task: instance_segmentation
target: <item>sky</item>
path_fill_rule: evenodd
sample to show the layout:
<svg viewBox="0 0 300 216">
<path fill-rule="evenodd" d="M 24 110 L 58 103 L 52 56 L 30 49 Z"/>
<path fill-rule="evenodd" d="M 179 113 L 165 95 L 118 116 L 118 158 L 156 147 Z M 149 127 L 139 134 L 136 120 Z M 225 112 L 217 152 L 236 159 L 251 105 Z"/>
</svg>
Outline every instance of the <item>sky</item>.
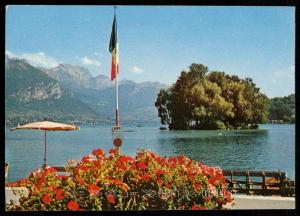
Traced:
<svg viewBox="0 0 300 216">
<path fill-rule="evenodd" d="M 237 75 L 242 78 L 250 77 L 267 97 L 284 96 L 294 93 L 295 81 L 295 7 L 271 7 L 205 6 L 118 6 L 117 11 L 117 20 L 120 66 L 120 79 L 133 80 L 137 82 L 154 81 L 170 84 L 175 82 L 183 70 L 187 70 L 192 63 L 201 63 L 208 67 L 210 71 L 216 70 Z M 6 11 L 5 47 L 7 55 L 24 59 L 35 66 L 50 68 L 62 63 L 79 65 L 88 68 L 93 76 L 102 75 L 110 76 L 111 56 L 109 49 L 109 43 L 113 18 L 113 6 L 40 6 L 10 5 Z"/>
</svg>

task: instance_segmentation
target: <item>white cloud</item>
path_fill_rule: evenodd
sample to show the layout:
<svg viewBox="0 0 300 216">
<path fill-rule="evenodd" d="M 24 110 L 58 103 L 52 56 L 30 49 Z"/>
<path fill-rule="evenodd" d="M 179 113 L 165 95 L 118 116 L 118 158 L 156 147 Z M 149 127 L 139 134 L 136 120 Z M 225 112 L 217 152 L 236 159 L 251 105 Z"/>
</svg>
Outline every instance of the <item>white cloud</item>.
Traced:
<svg viewBox="0 0 300 216">
<path fill-rule="evenodd" d="M 100 67 L 101 65 L 101 64 L 98 60 L 90 58 L 89 59 L 86 55 L 83 59 L 82 57 L 81 60 L 82 64 L 87 65 L 97 66 Z"/>
<path fill-rule="evenodd" d="M 137 74 L 139 74 L 143 73 L 143 69 L 140 68 L 136 66 L 135 65 L 132 69 L 132 73 Z"/>
<path fill-rule="evenodd" d="M 59 65 L 58 61 L 53 58 L 48 56 L 43 52 L 38 52 L 36 53 L 25 53 L 20 56 L 22 58 L 26 60 L 30 63 L 34 65 L 35 66 L 39 66 L 47 68 L 50 68 L 55 67 Z"/>
<path fill-rule="evenodd" d="M 11 58 L 18 58 L 27 60 L 28 62 L 34 66 L 44 67 L 45 68 L 49 68 L 56 67 L 59 63 L 57 60 L 51 57 L 47 56 L 44 52 L 30 53 L 24 53 L 20 55 L 15 54 L 11 52 L 8 50 L 6 50 L 5 53 Z"/>
<path fill-rule="evenodd" d="M 5 50 L 5 54 L 10 58 L 18 58 L 18 56 L 10 51 L 9 50 Z"/>
<path fill-rule="evenodd" d="M 288 68 L 293 72 L 295 72 L 295 65 L 292 65 Z"/>
</svg>

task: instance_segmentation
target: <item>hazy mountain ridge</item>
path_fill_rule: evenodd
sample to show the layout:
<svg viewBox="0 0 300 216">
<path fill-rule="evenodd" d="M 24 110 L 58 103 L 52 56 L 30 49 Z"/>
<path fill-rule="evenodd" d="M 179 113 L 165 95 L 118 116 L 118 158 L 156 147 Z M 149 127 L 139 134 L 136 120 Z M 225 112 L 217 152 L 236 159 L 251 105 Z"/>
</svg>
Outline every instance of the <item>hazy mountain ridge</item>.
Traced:
<svg viewBox="0 0 300 216">
<path fill-rule="evenodd" d="M 9 59 L 6 55 L 5 59 L 6 65 L 5 73 L 11 71 L 11 67 L 19 66 L 18 72 L 12 76 L 6 77 L 9 83 L 16 82 L 16 88 L 12 88 L 6 89 L 5 95 L 6 101 L 6 113 L 14 116 L 23 115 L 22 111 L 29 110 L 32 114 L 37 113 L 43 116 L 43 110 L 50 108 L 56 110 L 60 115 L 70 119 L 70 113 L 66 113 L 67 107 L 71 109 L 70 104 L 74 105 L 75 100 L 80 109 L 84 108 L 90 114 L 84 114 L 84 112 L 77 112 L 78 120 L 85 119 L 91 121 L 97 117 L 105 122 L 112 122 L 115 115 L 115 87 L 110 78 L 104 75 L 99 75 L 93 78 L 89 70 L 81 66 L 66 64 L 61 64 L 54 68 L 49 69 L 33 67 L 25 61 L 18 59 Z M 167 88 L 167 85 L 156 82 L 145 82 L 139 83 L 129 80 L 121 80 L 119 86 L 119 109 L 121 123 L 134 123 L 138 124 L 151 123 L 159 124 L 159 120 L 157 116 L 157 111 L 154 105 L 157 94 L 161 88 Z M 24 79 L 26 83 L 30 79 L 29 85 L 22 86 L 20 76 L 24 70 L 28 77 Z M 68 100 L 68 105 L 64 102 L 53 106 L 54 101 Z M 25 109 L 22 104 L 27 104 Z M 72 98 L 74 102 L 70 102 Z M 73 116 L 73 120 L 77 119 Z M 14 62 L 12 65 L 10 61 Z"/>
<path fill-rule="evenodd" d="M 68 64 L 61 64 L 56 67 L 48 69 L 42 68 L 40 69 L 44 72 L 49 76 L 58 81 L 72 89 L 90 88 L 88 89 L 104 89 L 114 87 L 114 82 L 111 81 L 109 77 L 101 74 L 95 77 L 93 77 L 87 68 L 80 66 Z M 137 83 L 131 80 L 123 80 L 119 81 L 119 85 L 132 85 L 138 87 L 142 87 L 161 88 L 165 88 L 169 86 L 158 82 L 145 82 Z"/>
<path fill-rule="evenodd" d="M 77 120 L 82 121 L 100 121 L 98 114 L 80 100 L 71 92 L 63 87 L 54 79 L 48 76 L 38 69 L 29 64 L 25 61 L 17 59 L 12 59 L 6 58 L 5 75 L 5 111 L 6 119 L 9 122 L 13 123 L 17 121 L 25 121 L 29 119 L 37 119 L 42 118 L 55 119 L 59 119 L 71 121 Z"/>
</svg>

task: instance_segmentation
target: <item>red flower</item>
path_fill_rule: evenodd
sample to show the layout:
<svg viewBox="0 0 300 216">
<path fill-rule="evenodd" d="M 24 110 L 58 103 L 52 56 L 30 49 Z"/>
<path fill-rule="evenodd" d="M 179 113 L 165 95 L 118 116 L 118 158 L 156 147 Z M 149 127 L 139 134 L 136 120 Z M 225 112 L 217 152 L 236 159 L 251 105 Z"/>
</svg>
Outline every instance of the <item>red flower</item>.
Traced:
<svg viewBox="0 0 300 216">
<path fill-rule="evenodd" d="M 122 170 L 127 171 L 128 170 L 127 166 L 120 163 L 121 162 L 116 162 L 115 166 L 119 169 Z"/>
<path fill-rule="evenodd" d="M 226 199 L 227 202 L 231 202 L 232 200 L 231 194 L 227 191 L 225 191 L 225 195 Z"/>
<path fill-rule="evenodd" d="M 85 172 L 86 172 L 90 169 L 89 168 L 83 165 L 79 167 L 79 169 Z"/>
<path fill-rule="evenodd" d="M 118 154 L 119 150 L 116 148 L 114 149 L 110 149 L 109 152 L 111 154 Z"/>
<path fill-rule="evenodd" d="M 90 157 L 89 156 L 85 156 L 80 160 L 85 163 L 86 163 L 90 161 Z"/>
<path fill-rule="evenodd" d="M 62 189 L 57 189 L 56 192 L 56 198 L 57 200 L 61 200 L 64 199 L 65 195 L 64 197 L 64 190 Z"/>
<path fill-rule="evenodd" d="M 212 197 L 210 196 L 205 196 L 207 197 L 203 197 L 203 201 L 206 202 L 210 201 Z"/>
<path fill-rule="evenodd" d="M 178 159 L 181 164 L 185 163 L 185 157 L 182 155 L 180 155 L 179 157 L 178 155 Z"/>
<path fill-rule="evenodd" d="M 132 170 L 136 170 L 137 168 L 135 164 L 134 164 L 130 167 Z"/>
<path fill-rule="evenodd" d="M 87 188 L 90 193 L 91 194 L 95 196 L 98 195 L 99 191 L 100 191 L 100 187 L 99 186 L 94 184 L 89 184 Z"/>
<path fill-rule="evenodd" d="M 135 175 L 135 181 L 137 182 L 143 178 L 139 175 Z"/>
<path fill-rule="evenodd" d="M 121 185 L 122 183 L 122 181 L 118 179 L 114 179 L 113 183 L 116 185 Z"/>
<path fill-rule="evenodd" d="M 51 167 L 47 167 L 45 170 L 49 172 L 57 172 L 57 170 L 55 168 Z"/>
<path fill-rule="evenodd" d="M 95 151 L 94 149 L 92 154 L 98 157 L 100 157 L 104 155 L 104 151 L 101 149 L 95 149 Z"/>
<path fill-rule="evenodd" d="M 166 188 L 170 189 L 172 185 L 169 183 L 166 185 Z"/>
<path fill-rule="evenodd" d="M 58 177 L 62 179 L 64 181 L 68 180 L 68 177 L 64 175 L 58 175 Z"/>
<path fill-rule="evenodd" d="M 169 166 L 173 169 L 174 169 L 178 166 L 174 163 L 173 163 Z"/>
<path fill-rule="evenodd" d="M 129 161 L 133 159 L 129 156 L 120 156 L 121 157 L 117 160 L 120 161 L 118 162 L 125 163 Z"/>
<path fill-rule="evenodd" d="M 51 197 L 47 194 L 43 196 L 45 197 L 42 198 L 43 203 L 48 204 L 52 202 L 53 201 Z"/>
<path fill-rule="evenodd" d="M 113 195 L 109 194 L 105 197 L 107 198 L 107 202 L 111 204 L 115 204 L 115 197 Z"/>
<path fill-rule="evenodd" d="M 48 190 L 52 191 L 56 190 L 57 186 L 51 185 L 47 187 L 48 189 Z"/>
<path fill-rule="evenodd" d="M 45 179 L 46 176 L 48 176 L 48 172 L 47 171 L 45 171 L 43 172 L 42 173 L 40 178 L 42 179 Z"/>
<path fill-rule="evenodd" d="M 159 176 L 164 174 L 164 171 L 160 169 L 157 169 L 156 171 L 156 175 L 158 175 Z"/>
<path fill-rule="evenodd" d="M 162 185 L 163 183 L 162 179 L 158 179 L 157 182 L 158 185 Z"/>
<path fill-rule="evenodd" d="M 214 177 L 212 177 L 208 179 L 208 183 L 214 185 L 215 184 L 216 178 Z"/>
<path fill-rule="evenodd" d="M 144 170 L 148 167 L 147 166 L 144 162 L 140 161 L 137 163 L 137 165 L 140 169 Z"/>
<path fill-rule="evenodd" d="M 43 182 L 40 180 L 39 180 L 35 183 L 35 186 L 39 191 L 42 187 Z M 14 185 L 12 185 L 10 186 L 14 187 Z"/>
<path fill-rule="evenodd" d="M 156 156 L 153 152 L 150 152 L 150 156 L 153 158 L 157 157 Z"/>
<path fill-rule="evenodd" d="M 164 159 L 162 162 L 161 160 L 161 165 L 164 167 L 168 166 L 167 165 L 166 161 Z"/>
<path fill-rule="evenodd" d="M 76 179 L 79 184 L 82 185 L 85 183 L 84 179 L 81 178 L 77 176 Z"/>
<path fill-rule="evenodd" d="M 172 163 L 177 163 L 177 158 L 175 157 L 171 157 L 167 160 Z"/>
<path fill-rule="evenodd" d="M 161 163 L 162 159 L 161 157 L 156 157 L 155 160 L 157 163 Z"/>
<path fill-rule="evenodd" d="M 189 179 L 190 177 L 192 180 L 195 176 L 195 174 L 191 172 L 188 172 L 187 175 Z"/>
<path fill-rule="evenodd" d="M 79 210 L 79 204 L 75 201 L 71 200 L 73 201 L 71 201 L 67 204 L 67 208 L 70 210 L 74 211 Z"/>
<path fill-rule="evenodd" d="M 142 177 L 142 178 L 144 181 L 148 181 L 150 178 L 148 174 L 144 174 Z"/>
<path fill-rule="evenodd" d="M 201 188 L 201 184 L 197 182 L 193 185 L 193 186 L 195 190 L 199 190 Z"/>
<path fill-rule="evenodd" d="M 192 206 L 192 210 L 206 210 L 207 208 L 203 206 L 193 204 L 195 205 Z"/>
<path fill-rule="evenodd" d="M 96 169 L 100 168 L 101 164 L 101 162 L 97 160 L 98 161 L 94 161 L 94 169 Z"/>
</svg>

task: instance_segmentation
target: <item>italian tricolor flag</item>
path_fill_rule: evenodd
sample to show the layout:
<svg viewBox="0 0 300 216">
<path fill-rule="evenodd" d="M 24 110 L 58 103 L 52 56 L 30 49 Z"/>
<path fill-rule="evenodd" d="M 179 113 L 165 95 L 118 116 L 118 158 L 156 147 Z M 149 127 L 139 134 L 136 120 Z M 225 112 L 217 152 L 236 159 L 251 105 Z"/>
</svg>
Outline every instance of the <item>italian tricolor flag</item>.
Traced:
<svg viewBox="0 0 300 216">
<path fill-rule="evenodd" d="M 112 55 L 111 76 L 111 80 L 114 80 L 119 72 L 119 55 L 117 35 L 117 26 L 116 15 L 114 15 L 113 23 L 112 28 L 111 37 L 110 39 L 109 50 Z"/>
</svg>

